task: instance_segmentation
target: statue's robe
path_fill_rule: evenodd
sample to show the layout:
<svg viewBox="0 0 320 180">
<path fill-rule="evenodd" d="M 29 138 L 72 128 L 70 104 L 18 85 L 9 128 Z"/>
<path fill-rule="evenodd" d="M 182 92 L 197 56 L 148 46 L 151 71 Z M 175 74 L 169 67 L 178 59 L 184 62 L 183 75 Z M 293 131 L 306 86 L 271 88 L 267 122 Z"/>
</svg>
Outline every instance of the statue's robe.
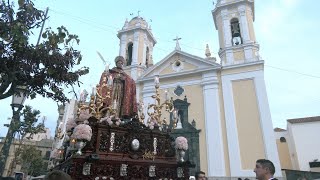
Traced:
<svg viewBox="0 0 320 180">
<path fill-rule="evenodd" d="M 106 98 L 103 103 L 104 103 L 104 108 L 108 106 L 113 107 L 113 104 L 115 100 L 117 102 L 117 106 L 116 111 L 117 117 L 124 118 L 122 117 L 128 118 L 132 117 L 137 114 L 136 92 L 136 88 L 135 81 L 121 69 L 116 67 L 114 68 L 109 70 L 109 75 L 105 72 L 102 73 L 100 80 L 100 84 L 101 86 L 104 76 L 107 80 L 106 84 L 110 75 L 113 77 L 113 84 L 111 88 L 110 89 L 110 98 Z M 107 97 L 107 88 L 103 88 L 101 93 L 103 97 Z"/>
</svg>

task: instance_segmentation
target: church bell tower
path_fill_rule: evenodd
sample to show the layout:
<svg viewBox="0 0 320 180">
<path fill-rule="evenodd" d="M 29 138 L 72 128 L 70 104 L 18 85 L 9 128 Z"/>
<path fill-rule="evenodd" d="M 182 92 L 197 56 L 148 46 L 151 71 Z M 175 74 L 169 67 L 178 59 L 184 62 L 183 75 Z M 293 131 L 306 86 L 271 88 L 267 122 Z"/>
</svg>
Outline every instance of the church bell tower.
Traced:
<svg viewBox="0 0 320 180">
<path fill-rule="evenodd" d="M 208 165 L 208 172 L 209 176 L 229 176 L 234 178 L 239 177 L 255 177 L 253 170 L 257 159 L 268 159 L 272 161 L 276 169 L 275 177 L 281 177 L 281 171 L 277 148 L 273 130 L 272 119 L 270 111 L 264 77 L 264 62 L 259 56 L 259 46 L 256 40 L 253 24 L 255 17 L 254 0 L 217 0 L 216 6 L 212 11 L 215 27 L 218 32 L 220 48 L 219 53 L 222 67 L 221 74 L 221 85 L 220 89 L 222 93 L 223 108 L 222 121 L 226 125 L 225 132 L 226 142 L 225 147 L 229 150 L 225 152 L 226 157 L 223 164 L 214 160 L 218 158 L 211 158 L 211 162 L 216 162 Z M 226 171 L 222 171 L 225 167 Z"/>
<path fill-rule="evenodd" d="M 125 72 L 131 76 L 135 81 L 143 73 L 145 69 L 153 65 L 153 58 L 152 56 L 153 48 L 156 43 L 156 41 L 151 31 L 151 27 L 148 24 L 143 18 L 138 15 L 129 21 L 129 23 L 127 19 L 123 27 L 120 31 L 119 30 L 117 35 L 120 40 L 120 46 L 119 55 L 124 57 L 126 61 L 124 68 Z"/>
<path fill-rule="evenodd" d="M 212 12 L 215 24 L 215 28 L 219 31 L 219 42 L 220 46 L 219 55 L 221 59 L 221 65 L 227 65 L 238 64 L 256 61 L 260 61 L 259 54 L 259 46 L 256 42 L 255 34 L 253 24 L 255 18 L 254 5 L 254 0 L 218 0 L 215 8 Z"/>
</svg>

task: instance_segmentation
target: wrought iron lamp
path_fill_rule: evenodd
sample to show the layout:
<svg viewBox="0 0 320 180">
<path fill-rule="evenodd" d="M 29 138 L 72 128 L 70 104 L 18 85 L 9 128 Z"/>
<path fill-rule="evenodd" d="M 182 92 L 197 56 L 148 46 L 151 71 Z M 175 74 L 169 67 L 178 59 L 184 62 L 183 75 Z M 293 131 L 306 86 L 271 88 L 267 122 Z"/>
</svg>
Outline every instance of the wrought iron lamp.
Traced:
<svg viewBox="0 0 320 180">
<path fill-rule="evenodd" d="M 17 86 L 16 88 L 16 92 L 12 97 L 12 101 L 11 105 L 13 113 L 13 115 L 7 134 L 4 143 L 3 147 L 0 153 L 1 157 L 0 158 L 0 176 L 2 175 L 5 167 L 11 144 L 17 130 L 17 127 L 19 127 L 20 119 L 20 118 L 19 114 L 22 109 L 24 106 L 23 105 L 28 95 L 28 93 L 27 86 Z"/>
</svg>

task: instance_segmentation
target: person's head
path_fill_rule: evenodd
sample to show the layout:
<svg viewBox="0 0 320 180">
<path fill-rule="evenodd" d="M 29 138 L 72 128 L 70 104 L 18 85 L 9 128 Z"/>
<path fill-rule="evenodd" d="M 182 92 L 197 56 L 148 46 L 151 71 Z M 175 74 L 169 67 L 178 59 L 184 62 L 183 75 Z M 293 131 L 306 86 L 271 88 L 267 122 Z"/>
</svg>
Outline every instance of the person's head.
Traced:
<svg viewBox="0 0 320 180">
<path fill-rule="evenodd" d="M 264 159 L 260 159 L 256 161 L 256 166 L 254 170 L 254 171 L 256 174 L 256 179 L 261 180 L 268 179 L 272 177 L 273 177 L 274 173 L 275 173 L 275 169 L 274 165 L 270 160 Z"/>
<path fill-rule="evenodd" d="M 125 62 L 125 61 L 124 57 L 120 56 L 117 56 L 115 59 L 115 63 L 117 68 L 121 68 L 121 70 L 123 66 Z"/>
<path fill-rule="evenodd" d="M 72 180 L 72 178 L 66 173 L 62 171 L 56 170 L 54 170 L 50 172 L 45 176 L 44 180 Z"/>
<path fill-rule="evenodd" d="M 198 171 L 197 173 L 196 171 L 195 178 L 197 180 L 205 180 L 206 179 L 205 174 L 203 171 Z"/>
</svg>

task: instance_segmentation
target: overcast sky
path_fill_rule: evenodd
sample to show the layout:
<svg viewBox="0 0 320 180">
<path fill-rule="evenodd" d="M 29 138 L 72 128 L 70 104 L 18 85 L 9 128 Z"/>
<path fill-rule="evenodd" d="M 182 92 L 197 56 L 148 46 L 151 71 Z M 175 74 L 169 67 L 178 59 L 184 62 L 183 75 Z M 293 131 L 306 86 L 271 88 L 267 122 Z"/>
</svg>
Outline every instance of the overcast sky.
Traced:
<svg viewBox="0 0 320 180">
<path fill-rule="evenodd" d="M 39 8 L 44 9 L 49 6 L 49 19 L 44 26 L 55 28 L 61 25 L 66 26 L 70 32 L 79 35 L 81 41 L 77 49 L 82 50 L 83 60 L 82 65 L 90 67 L 90 73 L 81 79 L 84 83 L 82 87 L 88 89 L 99 81 L 100 75 L 104 68 L 102 62 L 96 53 L 98 51 L 113 64 L 113 58 L 119 54 L 119 40 L 116 35 L 118 30 L 122 28 L 126 18 L 131 19 L 130 13 L 136 15 L 140 10 L 140 16 L 144 17 L 152 27 L 152 31 L 157 41 L 153 54 L 154 61 L 158 62 L 172 51 L 176 45 L 173 39 L 177 36 L 181 37 L 180 45 L 182 50 L 191 54 L 204 57 L 205 45 L 208 44 L 215 57 L 219 48 L 218 34 L 214 26 L 211 11 L 213 7 L 211 0 L 192 1 L 178 0 L 173 1 L 169 0 L 155 1 L 131 0 L 105 1 L 93 0 L 89 1 L 67 0 L 49 0 L 43 1 L 37 0 L 36 4 Z M 260 45 L 260 54 L 265 61 L 265 78 L 272 118 L 274 127 L 286 128 L 286 119 L 320 115 L 320 99 L 319 95 L 320 89 L 320 57 L 319 44 L 320 14 L 319 9 L 320 1 L 308 0 L 255 0 L 255 21 L 254 25 L 257 41 Z M 51 100 L 38 97 L 34 100 L 27 100 L 26 103 L 41 111 L 42 115 L 47 117 L 46 126 L 52 129 L 52 136 L 58 116 L 57 104 Z M 1 125 L 8 122 L 7 118 L 13 116 L 10 105 L 11 97 L 0 101 L 0 136 L 5 136 L 7 130 Z"/>
</svg>

